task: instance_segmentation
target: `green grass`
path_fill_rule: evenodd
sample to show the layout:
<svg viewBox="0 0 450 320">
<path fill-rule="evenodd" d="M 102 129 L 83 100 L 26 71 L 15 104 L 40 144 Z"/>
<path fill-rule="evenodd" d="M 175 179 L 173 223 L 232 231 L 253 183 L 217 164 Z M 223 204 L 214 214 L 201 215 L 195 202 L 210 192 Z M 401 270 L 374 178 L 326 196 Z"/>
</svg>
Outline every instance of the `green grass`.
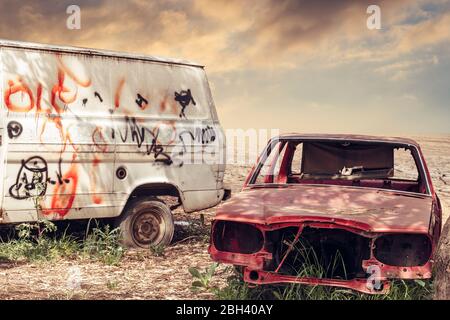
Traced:
<svg viewBox="0 0 450 320">
<path fill-rule="evenodd" d="M 85 258 L 111 265 L 119 264 L 124 254 L 125 250 L 120 244 L 121 235 L 118 229 L 113 229 L 108 225 L 101 226 L 97 224 L 91 228 L 89 224 L 82 234 L 70 232 L 63 228 L 59 230 L 51 221 L 43 220 L 36 223 L 19 224 L 10 235 L 0 237 L 0 261 L 17 261 L 34 262 L 49 261 L 60 258 Z M 306 300 L 415 300 L 432 299 L 432 281 L 415 280 L 408 281 L 400 280 L 393 281 L 390 292 L 385 295 L 373 295 L 365 294 L 346 289 L 323 286 L 311 286 L 295 284 L 283 285 L 270 285 L 251 287 L 242 281 L 240 273 L 235 271 L 227 280 L 226 285 L 220 287 L 214 284 L 214 276 L 217 268 L 217 264 L 213 264 L 204 270 L 189 269 L 193 277 L 193 290 L 198 291 L 209 291 L 218 299 L 234 299 L 238 300 L 255 299 Z M 321 265 L 317 256 L 314 251 L 308 250 L 299 242 L 295 248 L 295 254 L 305 261 L 296 272 L 300 277 L 322 277 L 340 268 L 345 270 L 342 257 L 338 254 L 326 268 Z M 159 256 L 164 254 L 164 248 L 154 248 L 153 254 Z M 107 286 L 112 291 L 116 286 L 112 283 Z"/>
<path fill-rule="evenodd" d="M 158 244 L 160 245 L 150 245 L 150 251 L 153 256 L 158 257 L 164 257 L 165 255 L 166 246 L 164 245 Z"/>
<path fill-rule="evenodd" d="M 207 278 L 208 282 L 203 289 L 213 293 L 217 299 L 226 300 L 245 300 L 249 299 L 258 300 L 424 300 L 432 298 L 432 282 L 429 280 L 392 280 L 389 293 L 385 294 L 366 294 L 348 289 L 328 286 L 294 284 L 272 285 L 250 286 L 242 281 L 242 273 L 235 269 L 231 276 L 228 278 L 225 286 L 219 287 L 211 282 L 214 274 L 193 272 L 192 267 L 190 271 L 194 278 Z M 299 241 L 294 244 L 288 244 L 294 247 L 290 254 L 294 256 L 294 261 L 301 258 L 301 263 L 296 263 L 291 260 L 290 271 L 300 277 L 312 277 L 319 278 L 332 277 L 337 273 L 341 279 L 347 279 L 347 270 L 345 269 L 344 260 L 338 251 L 334 257 L 327 265 L 323 264 L 311 246 L 310 246 Z M 193 281 L 193 286 L 196 282 L 197 287 L 201 287 L 198 282 Z M 294 270 L 293 265 L 299 266 Z"/>
<path fill-rule="evenodd" d="M 103 227 L 97 226 L 91 229 L 88 227 L 84 236 L 68 235 L 67 229 L 61 232 L 57 228 L 55 224 L 47 220 L 42 220 L 35 223 L 26 223 L 16 226 L 12 233 L 6 236 L 1 236 L 0 249 L 0 260 L 7 261 L 16 261 L 35 262 L 50 261 L 59 258 L 74 258 L 81 257 L 103 262 L 110 265 L 118 264 L 123 256 L 124 250 L 120 244 L 120 233 L 118 229 L 112 229 L 107 225 Z"/>
<path fill-rule="evenodd" d="M 421 281 L 421 283 L 414 281 L 396 280 L 392 282 L 390 293 L 383 295 L 374 295 L 366 294 L 347 289 L 327 287 L 328 286 L 312 286 L 295 284 L 274 286 L 276 285 L 258 286 L 254 288 L 249 288 L 249 286 L 241 281 L 235 280 L 231 280 L 226 287 L 219 290 L 216 294 L 217 299 L 233 299 L 278 300 L 426 300 L 431 299 L 432 291 L 432 286 L 431 281 Z"/>
<path fill-rule="evenodd" d="M 361 293 L 348 289 L 329 287 L 325 286 L 293 284 L 281 285 L 264 285 L 252 287 L 243 282 L 239 273 L 236 273 L 228 278 L 226 286 L 221 288 L 216 288 L 211 291 L 219 300 L 318 300 L 427 300 L 432 299 L 432 281 L 416 280 L 393 280 L 391 284 L 391 288 L 388 294 L 378 294 L 374 295 Z"/>
<path fill-rule="evenodd" d="M 120 244 L 121 235 L 119 228 L 111 229 L 109 225 L 107 225 L 103 228 L 94 228 L 91 233 L 87 234 L 85 241 L 83 242 L 83 246 L 82 251 L 88 256 L 96 259 L 106 264 L 111 265 L 117 265 L 123 257 L 124 252 L 124 248 Z"/>
</svg>

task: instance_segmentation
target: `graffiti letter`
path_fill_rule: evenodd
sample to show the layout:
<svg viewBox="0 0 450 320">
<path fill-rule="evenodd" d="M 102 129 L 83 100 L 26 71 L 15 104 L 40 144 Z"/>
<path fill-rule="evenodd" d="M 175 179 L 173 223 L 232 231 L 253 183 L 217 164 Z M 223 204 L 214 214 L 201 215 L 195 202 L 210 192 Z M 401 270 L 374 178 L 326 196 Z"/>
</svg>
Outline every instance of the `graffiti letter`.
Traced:
<svg viewBox="0 0 450 320">
<path fill-rule="evenodd" d="M 143 110 L 147 107 L 148 103 L 148 100 L 143 97 L 143 96 L 138 93 L 137 95 L 137 99 L 135 101 L 138 106 Z"/>
<path fill-rule="evenodd" d="M 175 97 L 174 99 L 181 105 L 182 109 L 179 115 L 180 118 L 186 118 L 185 112 L 185 108 L 192 102 L 195 107 L 196 103 L 191 93 L 190 89 L 186 90 L 181 90 L 179 93 L 177 92 L 174 93 Z"/>
<path fill-rule="evenodd" d="M 7 126 L 8 137 L 11 139 L 16 138 L 20 136 L 23 130 L 22 126 L 19 122 L 15 121 L 10 121 Z"/>
<path fill-rule="evenodd" d="M 21 78 L 19 78 L 17 83 L 12 80 L 8 81 L 8 88 L 5 88 L 4 101 L 8 109 L 9 110 L 15 112 L 27 112 L 31 110 L 34 106 L 34 99 L 33 94 L 30 88 L 25 84 Z M 26 95 L 29 99 L 25 99 L 25 103 L 23 97 Z M 14 96 L 17 99 L 13 99 Z"/>
</svg>

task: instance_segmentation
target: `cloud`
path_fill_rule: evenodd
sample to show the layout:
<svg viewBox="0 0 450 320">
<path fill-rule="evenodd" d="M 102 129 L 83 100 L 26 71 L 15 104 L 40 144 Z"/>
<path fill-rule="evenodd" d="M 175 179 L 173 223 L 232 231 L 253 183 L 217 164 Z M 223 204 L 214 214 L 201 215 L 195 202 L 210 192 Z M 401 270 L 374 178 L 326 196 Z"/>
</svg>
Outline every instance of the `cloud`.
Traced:
<svg viewBox="0 0 450 320">
<path fill-rule="evenodd" d="M 401 52 L 408 52 L 420 48 L 429 47 L 444 42 L 450 43 L 450 11 L 449 11 L 433 19 L 426 20 L 414 25 L 409 26 L 401 30 L 403 34 L 399 39 L 397 49 Z"/>
<path fill-rule="evenodd" d="M 417 73 L 427 67 L 431 65 L 436 65 L 440 62 L 437 56 L 433 55 L 433 56 L 426 58 L 422 58 L 398 61 L 388 64 L 382 66 L 375 69 L 375 73 L 388 76 L 390 80 L 400 80 L 404 79 L 412 73 Z"/>
<path fill-rule="evenodd" d="M 206 65 L 221 120 L 225 127 L 275 127 L 307 131 L 329 131 L 378 132 L 394 128 L 411 130 L 410 119 L 403 114 L 411 109 L 417 110 L 416 120 L 427 123 L 422 127 L 448 132 L 448 74 L 450 51 L 450 0 L 313 0 L 213 0 L 96 0 L 20 0 L 0 0 L 0 38 L 124 51 L 180 58 L 194 61 Z M 73 4 L 81 6 L 82 30 L 67 30 L 66 25 L 66 7 Z M 381 8 L 382 30 L 367 30 L 368 4 L 378 4 Z M 362 116 L 372 121 L 360 121 Z"/>
<path fill-rule="evenodd" d="M 65 0 L 61 1 L 3 0 L 0 4 L 0 38 L 83 46 L 178 57 L 206 64 L 210 72 L 225 72 L 243 69 L 264 69 L 293 68 L 316 61 L 325 66 L 357 61 L 389 61 L 400 56 L 449 41 L 450 37 L 450 9 L 443 0 L 424 0 L 413 3 L 405 0 L 377 0 L 382 12 L 383 31 L 369 31 L 366 27 L 366 8 L 372 1 L 350 0 L 260 0 L 256 1 L 220 0 L 184 0 L 148 1 L 142 0 L 110 1 Z M 68 30 L 65 26 L 67 15 L 65 11 L 70 3 L 81 6 L 82 30 Z M 432 4 L 436 7 L 443 8 L 443 12 L 430 12 L 424 9 L 425 4 Z"/>
</svg>

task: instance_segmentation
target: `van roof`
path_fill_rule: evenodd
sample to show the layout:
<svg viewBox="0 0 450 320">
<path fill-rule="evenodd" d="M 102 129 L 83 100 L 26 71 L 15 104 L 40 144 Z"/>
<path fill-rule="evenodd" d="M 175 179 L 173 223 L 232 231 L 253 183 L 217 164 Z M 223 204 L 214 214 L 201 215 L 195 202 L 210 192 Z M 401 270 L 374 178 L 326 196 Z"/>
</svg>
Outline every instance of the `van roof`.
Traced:
<svg viewBox="0 0 450 320">
<path fill-rule="evenodd" d="M 70 46 L 64 46 L 44 44 L 0 39 L 0 48 L 4 47 L 16 49 L 21 49 L 32 50 L 56 53 L 78 54 L 123 59 L 127 59 L 162 63 L 169 64 L 182 65 L 203 68 L 205 67 L 203 65 L 193 62 L 179 59 L 169 58 L 165 58 L 154 56 L 139 54 L 128 53 L 116 51 L 105 50 Z"/>
</svg>

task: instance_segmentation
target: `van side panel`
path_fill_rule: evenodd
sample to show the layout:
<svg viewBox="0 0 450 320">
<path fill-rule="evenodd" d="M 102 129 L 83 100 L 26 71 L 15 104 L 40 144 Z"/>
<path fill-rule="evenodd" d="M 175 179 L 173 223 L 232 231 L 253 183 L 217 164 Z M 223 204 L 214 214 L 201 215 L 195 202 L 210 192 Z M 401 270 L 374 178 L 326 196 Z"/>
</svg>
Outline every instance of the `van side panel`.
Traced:
<svg viewBox="0 0 450 320">
<path fill-rule="evenodd" d="M 6 116 L 6 112 L 4 108 L 0 108 L 0 223 L 4 222 L 3 221 L 3 211 L 4 191 L 3 193 L 5 183 L 4 176 L 6 168 L 5 164 L 6 148 L 5 138 Z M 0 47 L 0 98 L 3 97 L 3 66 L 2 61 L 3 49 L 4 48 Z"/>
<path fill-rule="evenodd" d="M 2 48 L 2 111 L 6 127 L 3 134 L 3 146 L 5 155 L 3 201 L 3 222 L 32 221 L 42 217 L 53 219 L 77 219 L 97 217 L 112 217 L 120 214 L 131 193 L 139 186 L 166 183 L 178 188 L 185 211 L 193 211 L 216 205 L 220 200 L 224 190 L 217 188 L 218 171 L 217 160 L 211 160 L 211 155 L 218 155 L 223 148 L 223 135 L 218 123 L 212 120 L 210 108 L 212 103 L 203 68 L 155 62 L 93 56 L 82 54 L 54 53 L 34 50 Z"/>
</svg>

